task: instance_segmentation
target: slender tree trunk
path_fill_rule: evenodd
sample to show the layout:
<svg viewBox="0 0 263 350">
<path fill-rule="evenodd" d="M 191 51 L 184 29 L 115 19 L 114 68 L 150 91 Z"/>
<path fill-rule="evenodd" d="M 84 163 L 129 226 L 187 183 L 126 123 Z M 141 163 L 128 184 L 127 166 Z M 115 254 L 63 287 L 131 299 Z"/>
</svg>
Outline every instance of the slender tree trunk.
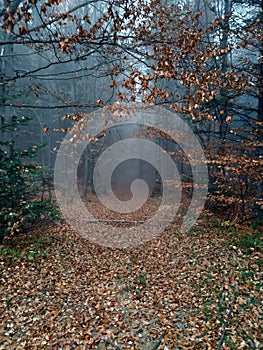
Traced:
<svg viewBox="0 0 263 350">
<path fill-rule="evenodd" d="M 92 179 L 93 175 L 93 171 L 92 154 L 91 150 L 87 147 L 85 151 L 84 160 L 84 168 L 83 189 L 82 198 L 85 199 L 87 199 L 89 184 L 91 187 L 92 192 L 93 190 L 93 183 Z"/>
<path fill-rule="evenodd" d="M 223 112 L 220 116 L 220 126 L 219 128 L 221 145 L 220 149 L 224 151 L 226 138 L 227 130 L 227 125 L 226 120 L 228 113 L 228 93 L 229 92 L 224 89 L 221 90 L 221 95 L 224 100 L 223 105 Z M 223 50 L 227 49 L 228 45 L 229 37 L 229 17 L 231 10 L 231 5 L 230 0 L 225 0 L 224 3 L 224 20 L 222 37 L 221 42 L 221 46 Z M 228 55 L 224 54 L 222 58 L 221 70 L 223 75 L 227 72 L 228 68 Z"/>
<path fill-rule="evenodd" d="M 261 41 L 259 51 L 260 55 L 258 67 L 258 87 L 259 91 L 258 102 L 258 121 L 263 122 L 263 44 Z M 261 2 L 261 11 L 259 15 L 261 32 L 261 38 L 263 34 L 263 0 Z"/>
<path fill-rule="evenodd" d="M 260 55 L 258 66 L 258 109 L 257 118 L 258 122 L 262 123 L 263 121 L 263 44 L 261 41 L 259 44 L 259 57 Z M 263 184 L 262 182 L 258 184 L 256 199 L 254 209 L 255 207 L 256 213 L 256 214 L 263 215 L 263 210 L 262 205 L 258 204 L 258 201 L 262 200 L 263 188 Z M 261 38 L 263 34 L 263 0 L 262 0 L 260 6 L 261 4 L 261 10 L 259 14 L 260 25 L 261 31 Z M 262 143 L 263 141 L 262 125 L 259 125 L 259 130 L 258 141 Z M 258 148 L 257 146 L 257 152 L 256 156 L 259 158 L 262 154 L 263 147 L 259 146 Z"/>
</svg>

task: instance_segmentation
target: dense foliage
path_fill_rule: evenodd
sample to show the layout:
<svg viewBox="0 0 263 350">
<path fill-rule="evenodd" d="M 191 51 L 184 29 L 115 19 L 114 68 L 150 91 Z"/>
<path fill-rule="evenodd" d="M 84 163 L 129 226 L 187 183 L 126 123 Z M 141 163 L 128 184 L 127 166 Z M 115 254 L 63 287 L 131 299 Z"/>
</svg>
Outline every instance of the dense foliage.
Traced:
<svg viewBox="0 0 263 350">
<path fill-rule="evenodd" d="M 32 162 L 32 158 L 36 156 L 38 149 L 42 146 L 33 146 L 29 149 L 21 150 L 15 149 L 15 140 L 19 127 L 29 122 L 30 118 L 24 117 L 20 119 L 12 118 L 12 123 L 2 124 L 0 128 L 1 135 L 0 142 L 0 236 L 0 242 L 6 235 L 21 233 L 28 229 L 39 219 L 53 219 L 57 214 L 56 210 L 52 202 L 43 198 L 44 184 L 46 175 L 42 167 Z"/>
</svg>

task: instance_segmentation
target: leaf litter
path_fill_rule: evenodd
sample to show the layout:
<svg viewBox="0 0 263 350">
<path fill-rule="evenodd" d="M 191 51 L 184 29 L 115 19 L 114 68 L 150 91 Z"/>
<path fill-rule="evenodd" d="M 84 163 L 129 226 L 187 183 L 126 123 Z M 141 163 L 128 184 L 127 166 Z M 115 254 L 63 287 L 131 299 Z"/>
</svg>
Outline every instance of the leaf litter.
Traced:
<svg viewBox="0 0 263 350">
<path fill-rule="evenodd" d="M 161 235 L 151 241 L 132 249 L 112 249 L 93 244 L 81 237 L 71 230 L 67 223 L 63 221 L 56 225 L 39 227 L 29 234 L 10 239 L 1 247 L 0 274 L 1 281 L 0 338 L 0 349 L 166 349 L 260 349 L 262 321 L 261 316 L 261 252 L 256 250 L 249 255 L 234 247 L 226 246 L 223 233 L 212 228 L 196 227 L 189 233 L 180 233 L 173 224 Z"/>
</svg>

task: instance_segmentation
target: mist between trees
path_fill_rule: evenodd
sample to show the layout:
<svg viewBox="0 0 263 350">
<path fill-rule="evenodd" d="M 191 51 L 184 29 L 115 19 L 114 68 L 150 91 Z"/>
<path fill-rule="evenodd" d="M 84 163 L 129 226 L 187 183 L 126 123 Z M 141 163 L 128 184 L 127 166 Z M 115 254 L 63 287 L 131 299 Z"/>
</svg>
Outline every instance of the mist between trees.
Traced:
<svg viewBox="0 0 263 350">
<path fill-rule="evenodd" d="M 262 218 L 262 125 L 263 121 L 262 16 L 263 0 L 129 1 L 69 1 L 58 0 L 34 1 L 1 1 L 0 20 L 0 58 L 1 160 L 2 192 L 6 188 L 4 181 L 10 180 L 9 171 L 13 160 L 18 159 L 17 166 L 12 171 L 13 176 L 22 171 L 20 179 L 28 189 L 33 180 L 24 176 L 25 169 L 35 163 L 34 169 L 39 169 L 37 186 L 33 190 L 34 196 L 23 197 L 16 203 L 6 203 L 7 196 L 3 195 L 1 205 L 5 210 L 5 234 L 17 231 L 24 215 L 21 206 L 23 201 L 45 200 L 49 202 L 53 198 L 52 173 L 57 151 L 63 138 L 70 127 L 94 111 L 117 102 L 141 102 L 147 104 L 160 105 L 179 114 L 191 127 L 203 146 L 209 167 L 209 194 L 206 205 L 206 213 L 231 222 Z M 81 159 L 79 167 L 79 186 L 81 194 L 85 199 L 92 188 L 92 175 L 95 162 L 101 152 L 119 136 L 118 128 L 108 130 L 106 126 L 104 131 L 89 144 Z M 188 161 L 177 146 L 172 144 L 169 136 L 147 128 L 140 134 L 163 146 L 180 165 L 180 172 L 187 196 L 191 196 L 191 172 Z M 141 163 L 126 166 L 138 167 L 135 177 L 147 169 L 152 195 L 161 195 L 162 187 L 154 170 Z M 23 159 L 30 154 L 21 151 L 37 149 L 40 145 L 44 145 L 33 158 Z M 134 137 L 127 126 L 120 133 Z M 124 166 L 121 174 L 127 172 Z"/>
</svg>

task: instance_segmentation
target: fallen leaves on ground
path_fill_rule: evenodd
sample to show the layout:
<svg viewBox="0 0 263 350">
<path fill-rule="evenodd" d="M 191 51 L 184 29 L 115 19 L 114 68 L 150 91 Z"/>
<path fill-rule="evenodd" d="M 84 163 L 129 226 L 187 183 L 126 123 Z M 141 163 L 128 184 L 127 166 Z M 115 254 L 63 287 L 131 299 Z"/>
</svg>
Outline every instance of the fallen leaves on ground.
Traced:
<svg viewBox="0 0 263 350">
<path fill-rule="evenodd" d="M 0 349 L 113 349 L 114 344 L 121 349 L 153 349 L 158 343 L 158 349 L 259 349 L 262 323 L 261 316 L 260 282 L 261 254 L 256 250 L 250 254 L 244 254 L 240 249 L 227 246 L 221 234 L 212 229 L 196 228 L 190 233 L 179 233 L 173 225 L 161 235 L 153 240 L 133 249 L 114 249 L 102 247 L 91 243 L 73 232 L 65 223 L 40 228 L 29 234 L 10 239 L 1 249 L 0 272 L 1 285 L 0 334 Z"/>
</svg>

